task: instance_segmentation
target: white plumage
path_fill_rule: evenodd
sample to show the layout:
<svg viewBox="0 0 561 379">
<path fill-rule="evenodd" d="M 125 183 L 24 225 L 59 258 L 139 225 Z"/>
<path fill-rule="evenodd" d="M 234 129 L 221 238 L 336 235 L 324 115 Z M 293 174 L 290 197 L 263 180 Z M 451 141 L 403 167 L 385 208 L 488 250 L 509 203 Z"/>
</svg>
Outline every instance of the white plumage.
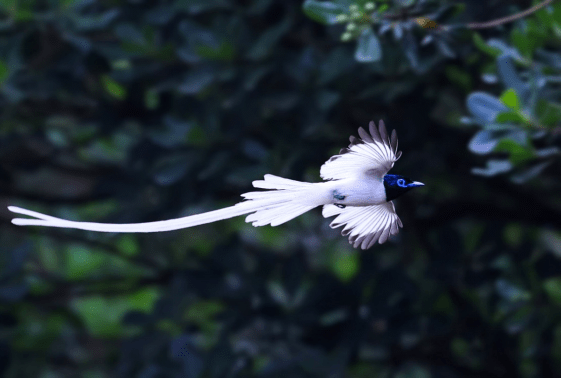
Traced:
<svg viewBox="0 0 561 379">
<path fill-rule="evenodd" d="M 390 234 L 397 234 L 402 224 L 396 213 L 393 202 L 389 201 L 384 178 L 401 154 L 397 149 L 397 137 L 395 131 L 388 137 L 384 124 L 381 120 L 377 129 L 372 121 L 369 126 L 370 135 L 364 129 L 359 128 L 360 139 L 350 137 L 351 144 L 339 154 L 332 157 L 321 167 L 320 175 L 327 182 L 313 183 L 301 182 L 268 174 L 261 180 L 253 181 L 253 187 L 264 190 L 242 194 L 244 201 L 227 208 L 170 220 L 130 224 L 114 224 L 72 221 L 58 218 L 14 206 L 7 207 L 12 212 L 33 217 L 34 219 L 16 218 L 11 221 L 16 225 L 31 225 L 78 229 L 103 232 L 119 232 L 142 233 L 168 231 L 191 227 L 247 214 L 246 221 L 255 226 L 271 225 L 276 226 L 286 222 L 318 206 L 323 205 L 323 217 L 338 216 L 329 224 L 333 228 L 343 226 L 342 235 L 349 235 L 349 240 L 354 247 L 368 248 L 377 242 L 384 243 Z"/>
</svg>

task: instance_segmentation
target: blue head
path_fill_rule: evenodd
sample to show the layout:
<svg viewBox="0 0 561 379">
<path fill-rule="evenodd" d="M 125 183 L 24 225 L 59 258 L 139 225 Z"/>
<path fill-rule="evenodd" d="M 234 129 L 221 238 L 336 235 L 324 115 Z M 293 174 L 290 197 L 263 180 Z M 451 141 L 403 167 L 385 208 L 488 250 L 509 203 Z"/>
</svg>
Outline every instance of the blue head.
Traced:
<svg viewBox="0 0 561 379">
<path fill-rule="evenodd" d="M 413 181 L 408 178 L 398 175 L 394 175 L 388 174 L 384 176 L 383 181 L 386 193 L 386 201 L 392 200 L 402 195 L 412 189 L 417 187 L 424 186 L 424 184 L 420 182 Z"/>
</svg>

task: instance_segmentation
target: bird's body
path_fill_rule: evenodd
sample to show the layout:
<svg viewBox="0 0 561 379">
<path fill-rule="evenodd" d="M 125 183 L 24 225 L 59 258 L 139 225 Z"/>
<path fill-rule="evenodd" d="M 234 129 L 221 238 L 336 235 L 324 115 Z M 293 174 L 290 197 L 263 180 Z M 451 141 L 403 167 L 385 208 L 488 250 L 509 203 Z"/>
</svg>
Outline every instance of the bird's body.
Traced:
<svg viewBox="0 0 561 379">
<path fill-rule="evenodd" d="M 365 177 L 358 178 L 335 180 L 327 183 L 331 184 L 332 193 L 334 202 L 329 204 L 340 204 L 346 206 L 359 206 L 378 205 L 386 202 L 386 198 L 385 189 L 383 184 L 383 180 L 375 177 L 363 176 Z"/>
<path fill-rule="evenodd" d="M 402 225 L 401 221 L 397 215 L 392 200 L 413 188 L 423 185 L 398 175 L 387 174 L 401 154 L 397 149 L 397 137 L 395 131 L 388 137 L 384 124 L 381 120 L 377 129 L 372 121 L 369 126 L 370 135 L 364 129 L 359 128 L 360 139 L 351 136 L 349 147 L 332 157 L 321 167 L 320 174 L 326 182 L 312 183 L 302 182 L 267 174 L 264 179 L 252 182 L 254 187 L 265 190 L 242 194 L 245 200 L 230 207 L 195 215 L 170 220 L 131 224 L 111 224 L 73 221 L 57 218 L 14 206 L 8 207 L 10 211 L 34 217 L 35 219 L 16 218 L 11 221 L 17 225 L 35 225 L 78 229 L 105 232 L 134 232 L 139 233 L 168 231 L 191 227 L 247 214 L 246 221 L 256 226 L 272 225 L 277 226 L 319 206 L 323 206 L 323 217 L 337 216 L 330 225 L 333 228 L 345 225 L 341 234 L 349 236 L 349 240 L 355 247 L 370 248 L 375 242 L 384 243 L 390 234 L 396 234 Z"/>
</svg>

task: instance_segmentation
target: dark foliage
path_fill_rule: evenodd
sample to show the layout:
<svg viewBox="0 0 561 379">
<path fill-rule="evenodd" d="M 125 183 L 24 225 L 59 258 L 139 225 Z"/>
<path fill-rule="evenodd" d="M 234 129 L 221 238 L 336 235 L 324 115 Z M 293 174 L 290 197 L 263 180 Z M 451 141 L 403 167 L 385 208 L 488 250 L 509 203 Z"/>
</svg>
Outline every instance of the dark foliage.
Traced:
<svg viewBox="0 0 561 379">
<path fill-rule="evenodd" d="M 357 58 L 356 46 L 339 42 L 343 25 L 326 27 L 305 16 L 302 1 L 244 0 L 130 0 L 7 1 L 0 4 L 0 180 L 3 214 L 0 274 L 0 374 L 13 376 L 561 376 L 561 220 L 559 147 L 559 35 L 539 33 L 531 28 L 561 8 L 558 3 L 514 23 L 474 33 L 466 30 L 428 31 L 402 16 L 403 30 L 393 37 L 376 28 L 356 36 L 363 49 Z M 141 235 L 13 226 L 5 206 L 13 204 L 70 219 L 117 223 L 157 221 L 232 205 L 266 172 L 296 180 L 319 181 L 319 166 L 348 143 L 348 137 L 371 120 L 384 119 L 389 128 L 398 130 L 401 157 L 392 172 L 416 178 L 428 185 L 395 201 L 404 228 L 394 240 L 366 251 L 354 250 L 316 209 L 279 227 L 252 228 L 242 217 L 180 231 Z M 530 1 L 490 1 L 464 10 L 453 1 L 390 1 L 430 13 L 440 23 L 473 17 L 494 18 L 529 7 Z M 516 57 L 521 38 L 535 38 L 533 45 Z M 533 101 L 526 89 L 541 84 Z M 432 44 L 421 44 L 427 33 L 435 35 Z M 470 125 L 459 120 L 471 113 Z"/>
</svg>

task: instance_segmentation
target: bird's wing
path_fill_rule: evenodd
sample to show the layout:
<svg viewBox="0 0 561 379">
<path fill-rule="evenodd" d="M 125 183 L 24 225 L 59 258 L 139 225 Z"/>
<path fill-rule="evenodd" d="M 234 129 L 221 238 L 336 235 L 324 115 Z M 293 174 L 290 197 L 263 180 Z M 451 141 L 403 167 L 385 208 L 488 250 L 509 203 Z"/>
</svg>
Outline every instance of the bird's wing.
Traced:
<svg viewBox="0 0 561 379">
<path fill-rule="evenodd" d="M 399 159 L 402 153 L 396 150 L 398 145 L 396 130 L 393 131 L 390 139 L 386 130 L 384 122 L 380 120 L 378 129 L 372 120 L 369 124 L 369 128 L 370 134 L 361 127 L 358 131 L 360 138 L 350 137 L 350 144 L 348 148 L 341 149 L 340 153 L 332 157 L 321 167 L 320 176 L 325 180 L 330 180 L 345 179 L 362 174 L 366 174 L 381 178 L 393 167 L 395 161 Z"/>
<path fill-rule="evenodd" d="M 363 249 L 368 249 L 377 242 L 381 244 L 387 241 L 390 234 L 395 236 L 399 231 L 399 227 L 403 227 L 402 223 L 398 215 L 396 214 L 394 204 L 390 201 L 379 205 L 363 206 L 348 206 L 344 208 L 340 208 L 332 204 L 324 205 L 322 213 L 324 217 L 338 216 L 329 224 L 332 229 L 346 224 L 342 230 L 342 235 L 349 235 L 349 241 L 355 249 L 359 246 Z"/>
</svg>

